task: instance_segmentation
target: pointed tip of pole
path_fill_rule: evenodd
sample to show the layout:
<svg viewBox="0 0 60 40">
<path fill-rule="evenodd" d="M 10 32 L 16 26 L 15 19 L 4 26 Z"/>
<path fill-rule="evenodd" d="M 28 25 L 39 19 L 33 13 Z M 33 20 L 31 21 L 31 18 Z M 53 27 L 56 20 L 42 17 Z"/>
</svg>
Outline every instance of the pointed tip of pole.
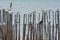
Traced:
<svg viewBox="0 0 60 40">
<path fill-rule="evenodd" d="M 36 13 L 36 11 L 33 11 L 33 13 Z"/>
<path fill-rule="evenodd" d="M 59 11 L 59 8 L 57 8 L 57 11 Z"/>
<path fill-rule="evenodd" d="M 50 8 L 49 11 L 52 11 Z"/>
</svg>

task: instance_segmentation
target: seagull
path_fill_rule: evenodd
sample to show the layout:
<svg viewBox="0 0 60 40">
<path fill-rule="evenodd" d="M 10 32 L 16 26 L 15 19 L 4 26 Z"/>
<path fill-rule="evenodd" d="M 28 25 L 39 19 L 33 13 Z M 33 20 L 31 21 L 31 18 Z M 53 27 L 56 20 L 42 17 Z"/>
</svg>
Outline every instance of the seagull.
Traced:
<svg viewBox="0 0 60 40">
<path fill-rule="evenodd" d="M 12 1 L 10 4 L 10 8 L 12 8 Z"/>
</svg>

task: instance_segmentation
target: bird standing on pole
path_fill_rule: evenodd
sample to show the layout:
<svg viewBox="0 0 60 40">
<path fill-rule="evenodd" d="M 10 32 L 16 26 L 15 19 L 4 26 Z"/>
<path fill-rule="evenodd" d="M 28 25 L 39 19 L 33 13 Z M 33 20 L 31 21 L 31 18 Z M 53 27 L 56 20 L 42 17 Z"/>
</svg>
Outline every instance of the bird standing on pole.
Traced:
<svg viewBox="0 0 60 40">
<path fill-rule="evenodd" d="M 10 8 L 12 9 L 12 1 L 10 4 Z"/>
</svg>

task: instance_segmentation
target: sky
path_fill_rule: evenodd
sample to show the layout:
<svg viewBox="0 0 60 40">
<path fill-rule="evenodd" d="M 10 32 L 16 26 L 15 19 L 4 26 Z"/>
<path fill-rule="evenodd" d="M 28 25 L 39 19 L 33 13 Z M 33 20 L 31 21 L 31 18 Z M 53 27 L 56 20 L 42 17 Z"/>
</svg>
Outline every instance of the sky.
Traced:
<svg viewBox="0 0 60 40">
<path fill-rule="evenodd" d="M 12 9 L 12 10 L 16 12 L 17 11 L 19 11 L 21 13 L 28 13 L 33 11 L 37 11 L 38 12 L 43 9 L 45 10 L 49 9 L 53 9 L 51 10 L 55 9 L 60 8 L 60 0 L 0 0 L 0 8 L 4 8 L 9 9 L 9 6 L 12 1 L 13 6 Z"/>
</svg>

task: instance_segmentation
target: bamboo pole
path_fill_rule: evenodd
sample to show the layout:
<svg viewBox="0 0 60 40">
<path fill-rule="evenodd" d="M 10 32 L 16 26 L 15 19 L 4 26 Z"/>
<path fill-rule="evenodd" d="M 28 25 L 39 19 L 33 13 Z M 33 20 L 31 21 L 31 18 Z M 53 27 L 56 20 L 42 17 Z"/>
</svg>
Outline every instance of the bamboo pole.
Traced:
<svg viewBox="0 0 60 40">
<path fill-rule="evenodd" d="M 33 39 L 34 35 L 34 28 L 33 24 L 31 24 L 31 28 L 32 34 L 32 40 L 35 40 Z"/>
<path fill-rule="evenodd" d="M 49 25 L 49 40 L 51 40 L 51 28 L 50 23 L 48 23 Z M 52 10 L 49 10 L 49 17 L 48 22 L 50 19 L 50 11 Z"/>
<path fill-rule="evenodd" d="M 8 40 L 8 16 L 7 18 L 7 27 L 6 36 L 6 40 Z"/>
<path fill-rule="evenodd" d="M 56 39 L 56 34 L 55 36 L 56 32 L 56 29 L 55 20 L 54 19 L 54 36 L 54 40 Z M 54 18 L 55 19 L 55 13 L 54 14 Z"/>
<path fill-rule="evenodd" d="M 2 28 L 3 24 L 3 11 L 0 10 L 0 25 Z M 4 40 L 3 35 L 3 30 L 1 28 L 2 34 L 2 40 Z M 1 24 L 2 24 L 2 25 L 1 26 Z"/>
<path fill-rule="evenodd" d="M 29 13 L 28 15 L 28 29 L 27 36 L 26 40 L 29 40 Z"/>
<path fill-rule="evenodd" d="M 52 40 L 52 26 L 50 22 L 50 21 L 49 22 L 49 24 L 51 28 L 50 31 L 51 29 L 50 35 L 51 33 L 50 38 Z M 51 15 L 52 17 L 51 13 L 51 10 L 49 10 L 49 20 L 50 20 L 51 20 Z"/>
<path fill-rule="evenodd" d="M 32 31 L 32 40 L 34 40 L 34 28 L 33 23 L 31 27 Z"/>
<path fill-rule="evenodd" d="M 32 40 L 32 26 L 30 28 L 30 40 Z M 31 25 L 33 24 L 29 24 Z"/>
<path fill-rule="evenodd" d="M 34 40 L 36 40 L 36 13 L 35 15 L 36 11 L 33 11 L 33 19 L 34 31 Z"/>
<path fill-rule="evenodd" d="M 46 40 L 49 40 L 48 27 L 47 25 L 48 25 L 48 15 L 46 14 Z M 46 12 L 47 13 L 47 12 Z"/>
<path fill-rule="evenodd" d="M 4 40 L 3 33 L 3 29 L 2 32 L 2 40 Z"/>
<path fill-rule="evenodd" d="M 56 24 L 56 37 L 57 35 L 56 40 L 58 40 L 58 33 L 59 21 L 59 10 L 57 10 L 55 14 L 56 17 L 55 18 L 56 22 L 55 20 Z"/>
<path fill-rule="evenodd" d="M 18 13 L 14 16 L 16 16 L 15 19 L 16 17 L 15 21 L 16 31 L 16 40 L 18 40 L 18 29 L 17 31 L 19 20 L 18 22 L 19 18 L 18 20 L 19 16 L 19 12 L 17 12 Z"/>
<path fill-rule="evenodd" d="M 57 37 L 57 27 L 56 20 L 57 22 L 56 17 L 57 15 L 55 11 L 55 22 L 56 28 L 56 32 L 55 36 L 56 34 L 55 39 L 57 40 L 56 37 L 57 39 L 56 35 Z"/>
<path fill-rule="evenodd" d="M 13 40 L 13 37 L 12 37 L 13 35 L 12 35 L 12 27 L 11 28 L 12 24 L 11 23 L 9 23 L 10 28 L 11 27 L 9 30 L 10 31 L 10 34 L 9 34 L 10 36 L 9 36 L 10 37 L 10 40 Z M 10 17 L 10 20 L 12 20 L 12 14 L 9 14 Z M 10 22 L 10 21 L 9 21 Z M 10 24 L 11 24 L 11 25 Z M 11 29 L 11 30 L 10 30 Z"/>
<path fill-rule="evenodd" d="M 33 40 L 35 40 L 35 29 L 34 32 Z M 34 13 L 33 15 L 33 26 L 34 24 Z M 34 27 L 35 27 L 35 26 L 34 25 Z"/>
<path fill-rule="evenodd" d="M 39 40 L 39 27 L 37 23 L 37 40 Z"/>
<path fill-rule="evenodd" d="M 26 28 L 25 19 L 25 15 L 24 13 L 23 25 L 23 40 L 25 40 L 25 34 Z"/>
<path fill-rule="evenodd" d="M 46 26 L 47 24 L 47 28 L 48 40 L 49 40 L 49 36 L 48 27 L 48 12 L 47 14 L 47 22 Z"/>
<path fill-rule="evenodd" d="M 23 40 L 25 40 L 25 34 L 26 28 L 26 24 L 24 24 L 23 27 Z"/>
<path fill-rule="evenodd" d="M 58 14 L 58 23 L 57 34 L 57 40 L 59 40 L 58 36 L 59 26 L 59 12 Z"/>
<path fill-rule="evenodd" d="M 27 23 L 28 21 L 27 18 L 27 14 L 26 16 L 26 30 L 28 25 Z M 26 40 L 27 40 L 27 29 L 26 31 L 26 38 L 25 36 Z"/>
<path fill-rule="evenodd" d="M 40 26 L 41 25 L 37 24 L 38 28 L 38 40 L 41 40 L 41 35 Z"/>
<path fill-rule="evenodd" d="M 18 39 L 17 36 L 17 32 L 18 30 L 17 29 L 18 23 L 17 19 L 18 21 L 18 13 L 19 13 L 18 11 L 16 15 L 15 13 L 15 20 L 16 32 L 16 40 Z"/>
<path fill-rule="evenodd" d="M 31 17 L 32 15 L 30 13 L 30 40 L 32 40 L 32 28 Z"/>
<path fill-rule="evenodd" d="M 39 35 L 40 37 L 40 31 L 39 30 L 40 28 L 39 27 L 40 17 L 40 13 L 37 15 L 39 15 L 38 18 L 37 29 L 37 40 L 40 40 Z"/>
<path fill-rule="evenodd" d="M 52 12 L 53 14 L 52 13 L 53 17 L 53 33 L 54 31 L 54 12 Z M 54 34 L 53 36 L 53 40 L 54 40 Z"/>
<path fill-rule="evenodd" d="M 43 26 L 43 40 L 45 40 L 45 36 L 44 33 L 45 35 L 44 30 L 44 10 L 42 10 L 42 14 Z"/>
<path fill-rule="evenodd" d="M 58 32 L 59 24 L 59 10 L 57 11 L 58 13 L 57 17 L 58 15 L 58 23 L 57 34 L 57 40 L 59 40 L 58 36 Z"/>
<path fill-rule="evenodd" d="M 0 34 L 1 40 L 5 40 L 3 38 L 3 31 L 2 27 L 1 29 L 2 25 L 0 25 L 0 32 L 1 36 Z"/>
<path fill-rule="evenodd" d="M 16 25 L 16 40 L 17 40 L 17 21 L 15 25 Z"/>
<path fill-rule="evenodd" d="M 40 32 L 41 28 L 39 23 L 38 24 L 38 28 L 39 36 L 39 40 L 41 40 L 41 30 Z M 40 23 L 40 12 L 39 14 L 39 21 Z"/>
<path fill-rule="evenodd" d="M 20 40 L 20 13 L 19 16 L 19 36 L 18 40 Z"/>
<path fill-rule="evenodd" d="M 43 14 L 44 10 L 42 10 L 42 14 L 43 24 L 43 40 L 44 40 L 44 16 L 43 18 L 44 15 Z"/>
</svg>

